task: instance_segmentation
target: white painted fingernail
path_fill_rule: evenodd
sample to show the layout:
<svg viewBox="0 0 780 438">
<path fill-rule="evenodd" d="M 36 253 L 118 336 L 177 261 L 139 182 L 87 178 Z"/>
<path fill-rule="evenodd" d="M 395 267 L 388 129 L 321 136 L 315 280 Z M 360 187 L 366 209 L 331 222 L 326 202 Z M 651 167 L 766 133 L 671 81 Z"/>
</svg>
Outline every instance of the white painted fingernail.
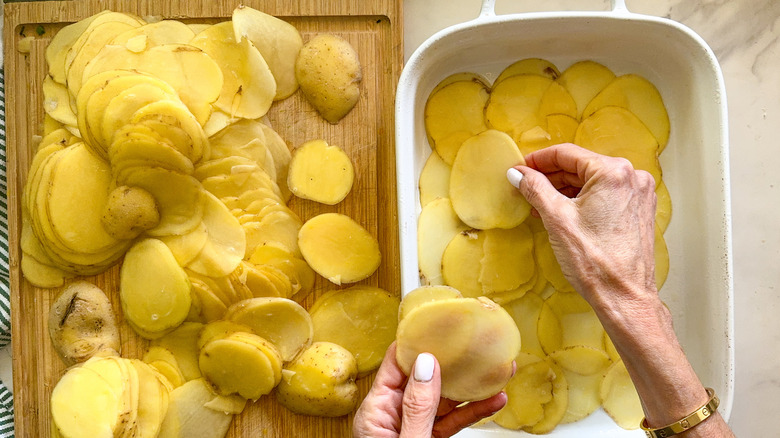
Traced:
<svg viewBox="0 0 780 438">
<path fill-rule="evenodd" d="M 414 376 L 415 380 L 422 382 L 427 382 L 431 380 L 433 376 L 434 368 L 434 358 L 431 354 L 427 353 L 420 353 L 415 361 L 414 372 Z"/>
<path fill-rule="evenodd" d="M 515 188 L 519 188 L 519 185 L 523 178 L 523 174 L 518 170 L 514 168 L 508 169 L 506 174 L 507 178 L 511 185 L 515 187 Z"/>
</svg>

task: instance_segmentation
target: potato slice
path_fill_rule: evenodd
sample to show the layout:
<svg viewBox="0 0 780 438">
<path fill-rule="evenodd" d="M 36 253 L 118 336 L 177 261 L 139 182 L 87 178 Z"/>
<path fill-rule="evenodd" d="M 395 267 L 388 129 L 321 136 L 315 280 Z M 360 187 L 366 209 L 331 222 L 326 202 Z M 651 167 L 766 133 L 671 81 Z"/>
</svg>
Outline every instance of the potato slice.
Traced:
<svg viewBox="0 0 780 438">
<path fill-rule="evenodd" d="M 157 132 L 162 138 L 167 139 L 178 149 L 194 163 L 209 155 L 207 138 L 197 120 L 183 103 L 177 100 L 162 100 L 148 104 L 141 108 L 133 114 L 129 122 L 137 124 L 146 124 Z"/>
<path fill-rule="evenodd" d="M 98 73 L 110 70 L 134 70 L 157 77 L 170 84 L 201 125 L 205 124 L 211 113 L 211 104 L 216 101 L 222 88 L 223 76 L 218 64 L 208 55 L 194 46 L 181 44 L 163 44 L 138 53 L 133 52 L 121 45 L 110 45 L 103 48 L 89 63 L 85 68 L 83 77 L 85 81 Z"/>
<path fill-rule="evenodd" d="M 626 369 L 625 364 L 621 361 L 617 361 L 608 369 L 601 383 L 599 392 L 601 403 L 606 413 L 621 427 L 628 430 L 636 430 L 644 417 L 644 413 L 641 402 L 633 383 Z"/>
<path fill-rule="evenodd" d="M 553 64 L 546 60 L 538 58 L 528 58 L 517 61 L 506 68 L 501 72 L 494 82 L 493 86 L 495 86 L 507 78 L 523 74 L 532 74 L 548 78 L 553 80 L 557 79 L 560 75 L 558 68 Z"/>
<path fill-rule="evenodd" d="M 282 298 L 254 298 L 249 300 L 244 300 L 231 306 L 226 313 L 224 319 L 250 327 L 252 332 L 274 344 L 277 348 L 284 362 L 290 361 L 301 351 L 311 345 L 313 337 L 313 324 L 310 315 L 303 307 L 291 300 Z"/>
<path fill-rule="evenodd" d="M 59 84 L 65 85 L 66 81 L 65 66 L 65 60 L 69 50 L 76 41 L 90 25 L 94 20 L 103 15 L 117 13 L 105 10 L 96 14 L 64 27 L 57 32 L 46 47 L 45 57 L 49 70 L 49 75 Z"/>
<path fill-rule="evenodd" d="M 298 243 L 303 257 L 316 272 L 335 284 L 352 283 L 365 279 L 375 272 L 381 261 L 381 255 L 378 242 L 366 229 L 349 217 L 338 213 L 326 213 L 314 217 L 303 224 L 298 235 Z"/>
<path fill-rule="evenodd" d="M 235 40 L 240 41 L 245 38 L 251 41 L 266 61 L 276 83 L 276 93 L 273 100 L 285 99 L 294 93 L 298 88 L 298 84 L 295 74 L 295 63 L 303 43 L 301 35 L 295 27 L 280 19 L 244 5 L 240 5 L 233 11 L 232 20 Z"/>
<path fill-rule="evenodd" d="M 144 333 L 159 337 L 181 324 L 187 316 L 191 305 L 190 284 L 186 274 L 178 264 L 167 246 L 157 239 L 145 239 L 135 244 L 126 254 L 120 276 L 120 296 L 125 317 L 136 327 L 140 328 Z"/>
<path fill-rule="evenodd" d="M 537 332 L 539 317 L 545 302 L 537 295 L 532 293 L 528 293 L 519 298 L 503 305 L 503 306 L 514 320 L 520 333 L 522 342 L 521 347 L 522 352 L 535 355 L 539 357 L 544 357 L 545 353 L 541 346 Z"/>
<path fill-rule="evenodd" d="M 425 109 L 425 123 L 426 131 L 430 145 L 447 164 L 452 164 L 463 142 L 475 135 L 486 130 L 487 126 L 483 115 L 489 96 L 488 86 L 476 77 L 471 80 L 454 82 L 440 89 L 429 96 Z M 453 112 L 453 108 L 458 108 L 457 112 Z"/>
<path fill-rule="evenodd" d="M 484 257 L 484 232 L 477 230 L 468 230 L 455 235 L 446 247 L 442 255 L 441 264 L 442 276 L 444 283 L 457 289 L 466 297 L 478 297 L 483 294 L 482 287 L 479 281 L 481 270 L 481 261 Z"/>
<path fill-rule="evenodd" d="M 51 76 L 47 75 L 42 83 L 43 101 L 43 107 L 46 113 L 53 119 L 65 125 L 77 126 L 78 122 L 70 103 L 71 97 L 66 86 L 56 82 Z"/>
<path fill-rule="evenodd" d="M 358 371 L 355 359 L 349 351 L 335 343 L 325 342 L 316 342 L 302 353 L 287 369 L 289 378 L 281 380 L 276 392 L 277 401 L 292 411 L 300 414 L 333 417 L 347 415 L 353 412 L 359 401 L 358 387 L 355 383 Z"/>
<path fill-rule="evenodd" d="M 603 373 L 611 363 L 609 357 L 605 351 L 591 347 L 580 345 L 573 345 L 552 352 L 549 356 L 565 370 L 582 375 L 586 376 Z"/>
<path fill-rule="evenodd" d="M 552 382 L 552 392 L 553 396 L 552 400 L 544 405 L 544 415 L 542 419 L 532 426 L 523 427 L 523 430 L 530 433 L 539 435 L 549 433 L 559 424 L 566 413 L 569 402 L 569 386 L 563 370 L 553 362 L 549 360 L 547 362 L 554 372 L 555 376 Z"/>
<path fill-rule="evenodd" d="M 513 290 L 530 281 L 536 273 L 536 268 L 533 258 L 533 235 L 527 225 L 522 224 L 510 230 L 498 229 L 490 229 L 485 231 L 485 237 L 483 245 L 483 254 L 479 279 L 483 291 L 486 295 Z"/>
<path fill-rule="evenodd" d="M 290 190 L 298 197 L 329 205 L 334 205 L 342 201 L 351 190 L 354 179 L 354 168 L 348 155 L 339 146 L 332 146 L 323 140 L 313 140 L 303 144 L 295 150 L 290 163 L 287 183 Z"/>
<path fill-rule="evenodd" d="M 139 386 L 137 417 L 135 423 L 135 436 L 142 438 L 152 438 L 157 437 L 163 420 L 167 412 L 169 400 L 169 393 L 172 389 L 165 378 L 158 373 L 153 367 L 141 361 L 132 359 L 128 361 L 134 367 L 138 374 Z"/>
<path fill-rule="evenodd" d="M 395 338 L 398 321 L 398 311 L 400 300 L 383 289 L 367 286 L 357 286 L 344 290 L 330 291 L 317 299 L 311 309 L 311 317 L 314 329 L 314 342 L 331 342 L 347 349 L 355 357 L 358 376 L 365 376 L 379 367 L 386 350 Z"/>
<path fill-rule="evenodd" d="M 422 286 L 413 290 L 404 296 L 400 304 L 398 311 L 398 320 L 403 319 L 407 314 L 420 305 L 437 300 L 446 299 L 463 298 L 462 294 L 456 289 L 448 286 L 437 285 L 431 286 Z"/>
<path fill-rule="evenodd" d="M 233 415 L 228 413 L 207 408 L 206 404 L 221 397 L 214 393 L 204 379 L 197 379 L 188 382 L 172 391 L 170 395 L 169 407 L 159 433 L 158 438 L 176 438 L 181 437 L 204 438 L 222 438 L 227 434 Z"/>
<path fill-rule="evenodd" d="M 505 132 L 518 143 L 524 132 L 538 126 L 543 126 L 545 114 L 540 114 L 540 107 L 547 91 L 553 83 L 552 79 L 534 74 L 519 74 L 508 78 L 495 85 L 485 108 L 485 118 L 489 127 Z"/>
<path fill-rule="evenodd" d="M 508 398 L 507 403 L 492 420 L 501 426 L 510 429 L 518 430 L 524 427 L 533 426 L 544 418 L 544 405 L 552 401 L 553 397 L 553 387 L 552 382 L 556 375 L 548 363 L 534 356 L 531 363 L 519 367 L 516 373 L 510 380 L 505 390 Z"/>
<path fill-rule="evenodd" d="M 50 403 L 51 409 L 52 421 L 62 437 L 80 437 L 113 438 L 122 403 L 122 395 L 116 392 L 113 385 L 95 371 L 80 366 L 67 371 L 57 383 L 52 392 Z"/>
<path fill-rule="evenodd" d="M 295 64 L 295 76 L 306 99 L 327 122 L 335 124 L 349 113 L 356 104 L 360 95 L 360 89 L 359 85 L 362 79 L 362 72 L 357 53 L 347 40 L 339 36 L 331 34 L 319 34 L 304 44 L 299 51 Z"/>
<path fill-rule="evenodd" d="M 164 348 L 172 353 L 180 370 L 186 381 L 197 379 L 202 376 L 198 364 L 198 359 L 199 351 L 197 343 L 200 333 L 204 326 L 203 324 L 194 322 L 184 322 L 175 329 L 159 339 L 152 340 L 152 346 L 156 346 Z"/>
<path fill-rule="evenodd" d="M 651 174 L 657 183 L 661 181 L 662 171 L 658 161 L 659 145 L 655 137 L 636 116 L 626 109 L 615 106 L 609 106 L 600 109 L 582 121 L 575 136 L 575 143 L 600 154 L 628 159 L 635 169 L 645 170 Z"/>
<path fill-rule="evenodd" d="M 518 147 L 524 156 L 536 151 L 553 145 L 573 142 L 579 124 L 576 119 L 568 115 L 562 114 L 550 114 L 545 117 L 546 127 L 537 126 L 522 133 L 518 141 Z"/>
<path fill-rule="evenodd" d="M 246 242 L 246 237 L 240 224 L 224 205 L 215 197 L 209 193 L 205 193 L 205 198 L 202 223 L 205 225 L 207 236 L 206 242 L 196 257 L 187 264 L 187 268 L 203 275 L 214 277 L 220 277 L 228 275 L 234 271 L 244 257 Z"/>
<path fill-rule="evenodd" d="M 466 225 L 462 223 L 456 214 L 449 199 L 445 198 L 439 198 L 425 205 L 420 213 L 417 226 L 418 262 L 420 271 L 421 285 L 432 285 L 443 284 L 444 280 L 442 273 L 442 260 L 444 252 L 452 239 L 458 234 L 466 230 Z"/>
<path fill-rule="evenodd" d="M 601 64 L 594 61 L 586 60 L 575 63 L 570 66 L 557 78 L 557 82 L 561 84 L 568 92 L 572 97 L 576 103 L 577 109 L 577 120 L 581 120 L 585 109 L 591 101 L 596 96 L 615 78 L 615 74 L 608 68 Z"/>
<path fill-rule="evenodd" d="M 565 277 L 558 263 L 549 241 L 548 233 L 545 231 L 539 231 L 534 234 L 535 259 L 540 272 L 552 285 L 557 290 L 564 292 L 574 292 L 574 289 Z"/>
<path fill-rule="evenodd" d="M 209 238 L 208 229 L 202 221 L 201 224 L 191 231 L 182 235 L 177 235 L 163 236 L 159 238 L 170 249 L 180 266 L 186 266 L 199 255 Z"/>
<path fill-rule="evenodd" d="M 235 332 L 222 339 L 214 339 L 206 343 L 201 350 L 199 360 L 200 367 L 204 376 L 216 389 L 218 393 L 225 396 L 237 394 L 246 399 L 256 400 L 263 395 L 268 394 L 281 380 L 282 363 L 276 348 L 266 340 L 261 337 L 251 333 L 241 332 Z"/>
<path fill-rule="evenodd" d="M 525 220 L 530 213 L 531 207 L 525 199 L 506 179 L 506 171 L 511 167 L 525 162 L 513 140 L 501 131 L 489 130 L 464 141 L 453 164 L 450 185 L 450 194 L 453 208 L 463 222 L 468 226 L 479 229 L 500 228 L 514 228 Z"/>
<path fill-rule="evenodd" d="M 423 208 L 429 203 L 439 198 L 449 198 L 449 187 L 451 170 L 451 166 L 445 162 L 443 160 L 436 151 L 432 151 L 421 172 L 419 182 L 420 204 Z"/>
<path fill-rule="evenodd" d="M 47 264 L 40 261 L 28 253 L 24 252 L 22 254 L 20 265 L 24 278 L 36 287 L 47 288 L 53 288 L 62 286 L 66 278 L 70 278 L 74 275 L 67 272 L 51 264 Z"/>
<path fill-rule="evenodd" d="M 195 32 L 182 22 L 174 20 L 161 20 L 161 21 L 146 24 L 137 28 L 132 29 L 118 35 L 111 41 L 111 44 L 123 45 L 135 52 L 139 52 L 151 47 L 167 44 L 186 44 L 195 36 Z"/>
<path fill-rule="evenodd" d="M 585 376 L 563 369 L 569 387 L 568 394 L 569 401 L 566 408 L 566 412 L 560 422 L 562 424 L 572 423 L 581 420 L 591 414 L 600 407 L 601 403 L 599 391 L 603 377 L 603 371 L 598 373 Z"/>
<path fill-rule="evenodd" d="M 666 185 L 662 179 L 657 185 L 655 192 L 657 201 L 656 206 L 656 214 L 655 221 L 663 234 L 666 230 L 671 220 L 672 212 L 672 202 L 670 194 Z"/>
<path fill-rule="evenodd" d="M 647 128 L 651 132 L 659 146 L 658 153 L 662 153 L 668 141 L 670 130 L 670 121 L 662 97 L 656 87 L 649 81 L 643 77 L 635 74 L 627 74 L 616 78 L 605 87 L 588 105 L 584 110 L 582 114 L 583 119 L 588 118 L 599 110 L 609 106 L 615 106 L 622 107 L 636 116 Z"/>
<path fill-rule="evenodd" d="M 315 274 L 305 261 L 297 257 L 290 251 L 280 246 L 274 246 L 272 243 L 267 245 L 258 246 L 252 254 L 249 260 L 252 264 L 270 266 L 276 268 L 289 278 L 291 285 L 291 291 L 292 295 L 306 296 L 310 293 L 314 286 Z M 296 301 L 301 302 L 297 298 Z"/>
<path fill-rule="evenodd" d="M 539 318 L 539 339 L 544 350 L 549 354 L 563 348 L 573 346 L 585 346 L 604 351 L 603 336 L 603 328 L 591 306 L 578 293 L 556 292 L 545 300 L 545 304 Z M 555 338 L 551 337 L 554 332 L 544 333 L 542 328 L 550 324 L 546 320 L 550 318 L 557 320 L 560 325 L 560 337 Z"/>
<path fill-rule="evenodd" d="M 659 226 L 656 225 L 655 230 L 654 255 L 655 263 L 655 275 L 656 287 L 660 290 L 665 283 L 668 276 L 670 264 L 668 250 L 664 236 Z"/>
<path fill-rule="evenodd" d="M 272 244 L 279 245 L 285 248 L 296 256 L 300 256 L 301 252 L 299 238 L 302 227 L 302 223 L 295 213 L 288 209 L 281 211 L 277 211 L 261 217 L 259 222 L 249 222 L 242 224 L 247 240 L 246 248 L 244 256 L 246 258 L 250 257 L 259 246 Z M 307 259 L 310 264 L 312 263 Z"/>
<path fill-rule="evenodd" d="M 261 117 L 266 114 L 276 94 L 276 83 L 274 77 L 265 60 L 250 39 L 237 40 L 234 34 L 232 21 L 225 21 L 209 27 L 201 32 L 191 40 L 189 44 L 202 50 L 214 59 L 222 71 L 223 77 L 223 82 L 219 97 L 214 103 L 216 107 L 232 116 L 254 119 Z"/>
<path fill-rule="evenodd" d="M 397 333 L 397 347 L 396 358 L 401 369 L 409 376 L 417 356 L 423 352 L 432 353 L 440 363 L 442 378 L 441 396 L 454 400 L 467 401 L 485 399 L 500 391 L 510 379 L 513 367 L 512 363 L 520 349 L 520 335 L 513 320 L 503 308 L 484 298 L 464 298 L 439 300 L 417 306 L 400 321 Z"/>
</svg>

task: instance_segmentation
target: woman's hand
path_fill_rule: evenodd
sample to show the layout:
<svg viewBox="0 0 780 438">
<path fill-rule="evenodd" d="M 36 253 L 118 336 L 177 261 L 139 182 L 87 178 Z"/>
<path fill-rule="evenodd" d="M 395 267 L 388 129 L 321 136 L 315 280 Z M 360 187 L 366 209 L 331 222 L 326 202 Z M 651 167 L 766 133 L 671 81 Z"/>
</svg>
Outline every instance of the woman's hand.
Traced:
<svg viewBox="0 0 780 438">
<path fill-rule="evenodd" d="M 388 349 L 374 381 L 372 388 L 355 415 L 353 433 L 354 438 L 410 438 L 433 437 L 440 438 L 449 437 L 466 427 L 493 414 L 502 408 L 506 402 L 506 395 L 502 392 L 488 399 L 458 407 L 460 403 L 440 398 L 441 382 L 441 371 L 438 363 L 432 355 L 424 353 L 417 357 L 410 379 L 406 377 L 399 367 L 395 359 L 396 351 L 395 342 Z"/>
</svg>

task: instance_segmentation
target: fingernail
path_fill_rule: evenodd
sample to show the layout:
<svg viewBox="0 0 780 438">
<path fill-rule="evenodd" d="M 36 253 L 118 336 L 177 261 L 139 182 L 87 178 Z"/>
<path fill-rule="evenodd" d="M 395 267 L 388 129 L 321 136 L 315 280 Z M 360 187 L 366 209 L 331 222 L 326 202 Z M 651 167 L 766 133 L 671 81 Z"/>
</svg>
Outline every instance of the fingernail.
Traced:
<svg viewBox="0 0 780 438">
<path fill-rule="evenodd" d="M 508 169 L 506 174 L 507 178 L 511 185 L 515 187 L 515 188 L 519 188 L 519 185 L 523 178 L 523 174 L 518 170 L 514 168 Z"/>
<path fill-rule="evenodd" d="M 421 353 L 417 357 L 414 368 L 414 377 L 416 381 L 423 382 L 427 382 L 431 380 L 433 376 L 434 368 L 434 358 L 431 354 L 427 353 Z"/>
</svg>

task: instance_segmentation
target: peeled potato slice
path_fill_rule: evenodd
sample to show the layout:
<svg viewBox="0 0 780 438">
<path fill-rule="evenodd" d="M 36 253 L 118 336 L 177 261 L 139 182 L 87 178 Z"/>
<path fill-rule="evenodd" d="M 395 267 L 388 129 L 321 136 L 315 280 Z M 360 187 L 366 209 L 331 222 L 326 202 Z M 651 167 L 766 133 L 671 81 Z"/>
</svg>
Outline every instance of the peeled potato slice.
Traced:
<svg viewBox="0 0 780 438">
<path fill-rule="evenodd" d="M 323 140 L 315 140 L 304 143 L 296 149 L 290 162 L 287 183 L 289 188 L 296 196 L 329 205 L 334 205 L 342 201 L 351 190 L 354 179 L 354 170 L 351 160 L 341 148 L 329 145 Z"/>
<path fill-rule="evenodd" d="M 605 375 L 601 383 L 599 392 L 602 406 L 609 416 L 621 427 L 628 430 L 634 430 L 638 428 L 640 423 L 644 417 L 644 413 L 640 400 L 633 383 L 626 369 L 625 365 L 621 360 L 611 365 Z"/>
<path fill-rule="evenodd" d="M 413 290 L 404 296 L 399 308 L 398 313 L 399 320 L 404 318 L 407 314 L 420 305 L 437 300 L 446 299 L 462 298 L 462 294 L 456 289 L 448 286 L 436 285 L 432 286 L 423 286 Z"/>
<path fill-rule="evenodd" d="M 401 369 L 409 376 L 417 356 L 423 352 L 433 353 L 441 365 L 442 384 L 441 391 L 442 396 L 453 400 L 468 401 L 485 399 L 500 391 L 510 379 L 512 372 L 512 363 L 520 349 L 520 336 L 513 320 L 502 308 L 486 298 L 462 298 L 439 300 L 417 306 L 400 321 L 398 328 L 396 358 Z"/>
<path fill-rule="evenodd" d="M 190 286 L 186 273 L 179 266 L 168 247 L 157 239 L 146 239 L 137 243 L 127 252 L 121 269 L 120 294 L 124 315 L 133 326 L 139 328 L 143 331 L 142 335 L 148 334 L 161 336 L 179 325 L 188 315 L 191 303 Z"/>
<path fill-rule="evenodd" d="M 429 96 L 425 109 L 425 122 L 426 132 L 431 146 L 447 164 L 452 164 L 463 142 L 469 138 L 487 129 L 484 119 L 483 114 L 489 95 L 488 86 L 476 77 L 471 80 L 454 82 L 440 89 Z M 459 108 L 454 113 L 453 108 Z"/>
<path fill-rule="evenodd" d="M 660 93 L 653 84 L 641 76 L 634 74 L 628 74 L 616 78 L 605 87 L 588 105 L 584 110 L 582 114 L 583 119 L 589 117 L 599 110 L 608 106 L 616 106 L 624 108 L 634 114 L 647 128 L 652 134 L 659 145 L 658 154 L 662 152 L 668 142 L 670 129 L 669 118 Z"/>
<path fill-rule="evenodd" d="M 463 143 L 453 164 L 450 185 L 450 195 L 454 210 L 465 224 L 478 229 L 501 228 L 514 228 L 525 220 L 530 213 L 531 207 L 525 199 L 506 179 L 506 171 L 511 167 L 525 162 L 514 141 L 505 133 L 494 130 L 488 130 L 469 139 Z"/>
<path fill-rule="evenodd" d="M 446 198 L 439 198 L 424 206 L 418 219 L 417 233 L 418 251 L 418 262 L 422 284 L 436 285 L 443 284 L 444 280 L 442 273 L 442 260 L 444 252 L 452 239 L 459 233 L 466 230 L 466 225 L 462 223 L 452 208 L 450 200 Z"/>
<path fill-rule="evenodd" d="M 423 168 L 420 175 L 419 185 L 420 197 L 420 204 L 423 208 L 429 203 L 438 198 L 449 198 L 449 186 L 451 170 L 451 166 L 442 160 L 436 151 L 432 151 Z"/>
<path fill-rule="evenodd" d="M 311 310 L 311 317 L 314 328 L 314 342 L 331 342 L 346 348 L 356 359 L 358 376 L 363 376 L 378 368 L 388 347 L 395 338 L 398 320 L 399 299 L 383 289 L 366 286 L 356 286 L 345 290 L 331 291 L 323 295 L 316 301 Z"/>
<path fill-rule="evenodd" d="M 347 216 L 336 213 L 327 213 L 316 216 L 308 221 L 301 227 L 298 237 L 298 243 L 303 257 L 316 272 L 335 284 L 352 283 L 365 279 L 375 272 L 381 261 L 381 255 L 378 243 L 375 237 L 359 224 Z"/>
<path fill-rule="evenodd" d="M 555 80 L 560 74 L 560 73 L 556 66 L 550 62 L 546 60 L 538 58 L 527 58 L 513 63 L 502 71 L 494 82 L 494 87 L 505 79 L 514 76 L 522 74 L 533 74 Z"/>
<path fill-rule="evenodd" d="M 561 84 L 569 93 L 576 103 L 577 109 L 577 119 L 582 118 L 584 110 L 594 97 L 600 92 L 615 78 L 615 74 L 608 68 L 596 62 L 587 60 L 575 63 L 569 67 L 557 78 L 557 82 Z"/>
<path fill-rule="evenodd" d="M 285 362 L 292 360 L 297 354 L 311 344 L 313 336 L 313 327 L 312 320 L 308 312 L 298 304 L 288 299 L 280 298 L 255 298 L 241 301 L 228 308 L 224 318 L 251 328 L 252 332 L 274 344 Z"/>
</svg>

